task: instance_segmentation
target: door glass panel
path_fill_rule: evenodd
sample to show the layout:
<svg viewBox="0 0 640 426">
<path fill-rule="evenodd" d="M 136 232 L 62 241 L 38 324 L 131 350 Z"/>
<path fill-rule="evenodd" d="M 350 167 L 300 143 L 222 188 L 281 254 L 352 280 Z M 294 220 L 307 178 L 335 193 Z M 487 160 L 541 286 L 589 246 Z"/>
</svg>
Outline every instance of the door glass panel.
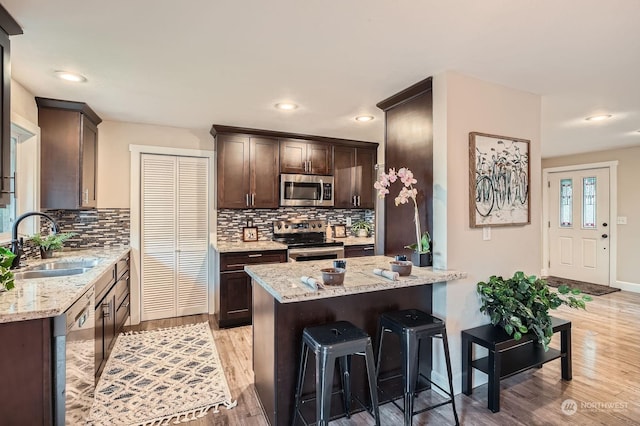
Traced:
<svg viewBox="0 0 640 426">
<path fill-rule="evenodd" d="M 573 212 L 572 209 L 573 205 L 572 186 L 572 179 L 561 179 L 560 184 L 560 227 L 572 227 L 572 216 Z"/>
<path fill-rule="evenodd" d="M 4 207 L 0 209 L 0 234 L 6 234 L 8 240 L 16 215 L 15 188 L 15 181 L 14 176 L 16 165 L 16 149 L 17 139 L 12 136 L 10 143 L 10 170 L 8 174 L 9 178 L 10 186 L 9 190 L 11 191 L 8 204 Z"/>
<path fill-rule="evenodd" d="M 596 177 L 585 177 L 583 180 L 583 208 L 582 227 L 586 229 L 596 229 Z"/>
</svg>

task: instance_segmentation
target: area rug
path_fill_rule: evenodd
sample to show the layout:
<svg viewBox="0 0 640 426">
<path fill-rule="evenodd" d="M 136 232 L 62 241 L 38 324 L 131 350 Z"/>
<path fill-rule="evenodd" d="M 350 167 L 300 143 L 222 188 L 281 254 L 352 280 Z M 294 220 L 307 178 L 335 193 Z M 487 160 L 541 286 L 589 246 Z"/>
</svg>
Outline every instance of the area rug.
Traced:
<svg viewBox="0 0 640 426">
<path fill-rule="evenodd" d="M 204 416 L 211 407 L 217 412 L 219 405 L 229 409 L 237 405 L 232 400 L 228 384 L 225 377 L 208 322 L 159 330 L 125 333 L 118 337 L 95 391 L 95 398 L 87 425 L 166 425 L 172 420 L 176 423 L 190 421 Z"/>
<path fill-rule="evenodd" d="M 576 288 L 585 293 L 590 295 L 594 295 L 598 296 L 615 292 L 621 290 L 617 288 L 579 281 L 563 278 L 552 276 L 548 277 L 544 278 L 550 286 L 554 287 L 558 287 L 564 284 L 572 288 Z"/>
</svg>

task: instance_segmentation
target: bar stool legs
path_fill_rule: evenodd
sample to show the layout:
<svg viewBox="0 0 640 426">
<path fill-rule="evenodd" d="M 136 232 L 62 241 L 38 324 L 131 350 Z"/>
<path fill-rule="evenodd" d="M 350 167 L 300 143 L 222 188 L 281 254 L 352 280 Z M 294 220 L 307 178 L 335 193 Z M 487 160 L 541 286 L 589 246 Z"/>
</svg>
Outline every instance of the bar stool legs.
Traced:
<svg viewBox="0 0 640 426">
<path fill-rule="evenodd" d="M 295 397 L 295 410 L 292 422 L 294 426 L 298 416 L 307 424 L 301 412 L 301 405 L 308 400 L 302 400 L 302 392 L 308 359 L 309 350 L 313 350 L 315 357 L 316 418 L 318 426 L 324 426 L 328 425 L 331 413 L 331 399 L 336 360 L 339 362 L 343 398 L 347 419 L 351 413 L 351 361 L 352 355 L 364 355 L 365 359 L 372 409 L 375 424 L 379 426 L 380 422 L 377 395 L 373 349 L 370 338 L 364 331 L 345 321 L 335 323 L 312 327 L 306 327 L 303 333 L 298 379 Z"/>
<path fill-rule="evenodd" d="M 378 336 L 378 353 L 376 369 L 376 377 L 379 382 L 399 376 L 395 376 L 381 380 L 379 379 L 380 369 L 380 363 L 382 356 L 382 346 L 385 333 L 390 332 L 399 335 L 401 345 L 402 361 L 401 374 L 403 381 L 403 400 L 404 426 L 412 426 L 412 415 L 451 403 L 456 425 L 460 425 L 456 408 L 453 388 L 451 364 L 445 325 L 443 321 L 420 311 L 411 309 L 401 311 L 389 312 L 381 315 Z M 430 376 L 426 377 L 419 373 L 419 348 L 421 339 L 427 339 L 431 342 L 433 338 L 442 339 L 447 371 L 449 388 L 447 391 L 431 381 Z M 445 402 L 414 412 L 414 400 L 419 375 L 448 395 L 450 399 Z M 400 408 L 395 401 L 391 401 Z"/>
</svg>

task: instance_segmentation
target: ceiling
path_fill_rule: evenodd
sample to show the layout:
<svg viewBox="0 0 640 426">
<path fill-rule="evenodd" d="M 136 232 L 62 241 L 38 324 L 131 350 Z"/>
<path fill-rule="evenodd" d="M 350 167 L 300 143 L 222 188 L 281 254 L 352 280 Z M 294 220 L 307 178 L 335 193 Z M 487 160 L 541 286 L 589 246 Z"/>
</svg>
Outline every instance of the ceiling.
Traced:
<svg viewBox="0 0 640 426">
<path fill-rule="evenodd" d="M 502 0 L 348 0 L 338 1 L 316 0 L 109 0 L 0 0 L 22 27 L 25 34 L 12 37 L 12 77 L 37 96 L 87 102 L 103 119 L 209 130 L 212 123 L 380 142 L 383 138 L 383 114 L 374 104 L 425 78 L 449 70 L 542 96 L 542 157 L 640 145 L 640 24 L 640 0 L 550 0 L 524 1 Z M 89 79 L 87 83 L 73 84 L 54 78 L 54 70 L 78 71 Z M 285 99 L 301 105 L 296 111 L 280 112 L 272 106 Z M 614 115 L 604 122 L 587 122 L 583 118 L 601 112 Z M 357 114 L 373 114 L 376 119 L 366 124 L 353 121 Z"/>
</svg>

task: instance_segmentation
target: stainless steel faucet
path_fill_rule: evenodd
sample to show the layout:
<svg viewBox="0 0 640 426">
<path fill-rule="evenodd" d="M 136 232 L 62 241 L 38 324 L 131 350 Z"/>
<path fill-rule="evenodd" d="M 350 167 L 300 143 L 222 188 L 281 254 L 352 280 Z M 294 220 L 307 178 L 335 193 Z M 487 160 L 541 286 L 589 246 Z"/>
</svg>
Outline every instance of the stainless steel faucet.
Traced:
<svg viewBox="0 0 640 426">
<path fill-rule="evenodd" d="M 11 252 L 16 255 L 12 263 L 11 269 L 20 268 L 20 261 L 22 254 L 23 240 L 22 238 L 18 239 L 18 227 L 22 220 L 28 217 L 33 216 L 41 216 L 47 218 L 53 225 L 52 232 L 55 234 L 60 232 L 60 228 L 56 221 L 49 215 L 44 213 L 38 212 L 27 212 L 16 219 L 13 225 L 12 229 Z"/>
</svg>

